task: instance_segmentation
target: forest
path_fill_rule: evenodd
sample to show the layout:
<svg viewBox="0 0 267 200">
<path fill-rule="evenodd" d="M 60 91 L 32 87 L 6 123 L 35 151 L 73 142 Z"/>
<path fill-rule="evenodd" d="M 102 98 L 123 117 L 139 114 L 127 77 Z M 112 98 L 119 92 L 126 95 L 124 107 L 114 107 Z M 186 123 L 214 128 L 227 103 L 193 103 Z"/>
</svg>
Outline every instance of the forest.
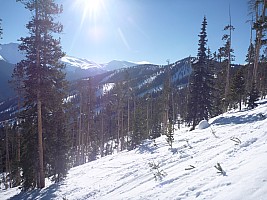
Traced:
<svg viewBox="0 0 267 200">
<path fill-rule="evenodd" d="M 230 23 L 225 25 L 222 37 L 224 45 L 216 50 L 208 49 L 208 20 L 205 16 L 200 26 L 199 41 L 195 46 L 198 51 L 197 56 L 185 58 L 181 61 L 164 65 L 153 65 L 149 64 L 107 72 L 85 79 L 68 82 L 63 71 L 65 65 L 58 61 L 66 54 L 62 51 L 60 39 L 55 36 L 62 34 L 63 27 L 57 20 L 56 16 L 63 12 L 63 8 L 52 0 L 43 1 L 31 0 L 19 0 L 33 16 L 26 26 L 29 32 L 29 36 L 20 39 L 19 49 L 26 52 L 26 58 L 15 65 L 12 77 L 10 81 L 16 92 L 16 110 L 15 114 L 3 118 L 0 128 L 0 162 L 1 182 L 8 188 L 20 186 L 23 191 L 31 189 L 45 187 L 45 178 L 49 177 L 55 182 L 60 182 L 66 177 L 69 169 L 117 152 L 135 149 L 144 139 L 154 139 L 162 135 L 166 135 L 168 144 L 172 146 L 173 139 L 174 125 L 184 124 L 194 130 L 199 122 L 204 119 L 208 119 L 233 109 L 245 107 L 252 109 L 256 107 L 258 100 L 266 97 L 267 87 L 267 64 L 266 43 L 267 19 L 265 15 L 266 11 L 266 1 L 250 0 L 248 4 L 253 18 L 251 29 L 255 34 L 255 39 L 251 36 L 246 59 L 244 65 L 233 64 L 235 57 L 232 45 L 232 37 L 235 27 Z M 103 91 L 104 85 L 111 86 L 109 90 Z M 0 19 L 0 39 L 3 32 Z M 104 81 L 105 77 L 109 77 L 108 81 Z"/>
</svg>

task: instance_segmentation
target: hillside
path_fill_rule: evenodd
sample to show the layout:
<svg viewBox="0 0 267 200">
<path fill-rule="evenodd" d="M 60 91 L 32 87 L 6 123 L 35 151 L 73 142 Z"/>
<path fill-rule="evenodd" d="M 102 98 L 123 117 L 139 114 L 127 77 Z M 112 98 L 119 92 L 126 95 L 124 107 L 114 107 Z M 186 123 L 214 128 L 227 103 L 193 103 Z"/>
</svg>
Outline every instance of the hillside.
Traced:
<svg viewBox="0 0 267 200">
<path fill-rule="evenodd" d="M 173 149 L 170 149 L 166 141 L 166 136 L 162 136 L 154 140 L 146 140 L 137 149 L 130 151 L 123 151 L 71 169 L 66 180 L 59 184 L 49 184 L 46 188 L 26 193 L 19 193 L 20 189 L 0 190 L 0 199 L 66 199 L 70 200 L 79 199 L 110 199 L 114 200 L 139 199 L 177 199 L 181 200 L 190 199 L 210 199 L 223 200 L 227 199 L 236 200 L 266 199 L 267 189 L 267 151 L 266 147 L 267 143 L 267 101 L 262 101 L 260 106 L 253 110 L 231 111 L 210 120 L 211 126 L 210 128 L 188 132 L 187 126 L 175 131 Z M 153 175 L 156 171 L 149 166 L 149 163 L 159 164 L 159 170 L 166 175 L 155 180 Z M 218 170 L 214 167 L 218 162 L 221 166 L 224 173 L 218 173 Z"/>
<path fill-rule="evenodd" d="M 107 85 L 112 85 L 117 84 L 126 80 L 128 81 L 128 86 L 132 88 L 135 96 L 141 97 L 149 93 L 156 93 L 161 91 L 163 87 L 163 84 L 167 77 L 168 71 L 167 73 L 168 66 L 163 66 L 148 64 L 142 64 L 144 65 L 139 65 L 121 69 L 99 73 L 96 75 L 90 78 L 94 88 L 97 88 L 96 95 Z M 192 70 L 191 65 L 189 61 L 192 58 L 185 58 L 170 65 L 171 82 L 174 88 L 179 88 L 184 85 L 188 83 L 188 78 Z M 76 79 L 79 77 L 89 77 L 90 72 L 83 69 L 77 67 L 73 73 L 73 75 L 70 69 L 68 74 L 67 72 L 67 77 L 72 80 L 70 83 L 70 87 L 69 94 L 76 94 L 81 88 L 80 82 L 83 82 L 84 86 L 88 85 L 87 80 L 89 79 Z M 10 107 L 10 105 L 16 105 L 14 98 L 7 101 L 5 97 L 1 99 L 6 101 L 0 105 L 0 122 L 10 118 L 14 117 L 13 113 L 16 108 L 14 107 Z M 100 71 L 101 68 L 91 67 L 95 65 L 86 60 L 74 59 L 76 58 L 67 57 L 69 58 L 68 62 L 70 62 L 74 65 L 79 65 L 85 68 L 89 67 L 90 71 L 96 70 Z M 9 87 L 0 87 L 4 91 L 10 91 L 14 96 L 14 92 L 9 85 Z M 8 78 L 6 77 L 11 77 L 12 70 L 9 71 L 10 75 L 5 75 L 5 78 L 2 80 L 7 82 Z M 4 61 L 0 61 L 0 65 L 1 67 L 1 62 L 5 63 Z M 116 91 L 111 91 L 109 92 L 113 93 Z"/>
<path fill-rule="evenodd" d="M 15 93 L 10 83 L 8 82 L 11 80 L 11 76 L 13 72 L 13 68 L 14 66 L 12 64 L 8 63 L 3 60 L 0 59 L 0 101 L 5 100 L 10 97 L 14 96 L 15 94 Z"/>
<path fill-rule="evenodd" d="M 82 58 L 78 58 L 71 56 L 64 56 L 61 60 L 65 65 L 66 67 L 64 72 L 66 73 L 66 78 L 70 81 L 79 79 L 93 76 L 109 71 L 136 66 L 141 64 L 141 62 L 139 63 L 124 61 L 113 60 L 107 63 L 103 63 L 101 64 Z M 10 78 L 14 67 L 14 65 L 21 61 L 23 59 L 25 59 L 25 55 L 19 51 L 19 44 L 17 43 L 10 43 L 6 44 L 0 44 L 0 60 L 9 64 L 10 64 L 11 69 L 7 69 L 5 72 Z M 3 63 L 0 63 L 0 68 L 2 68 Z"/>
</svg>

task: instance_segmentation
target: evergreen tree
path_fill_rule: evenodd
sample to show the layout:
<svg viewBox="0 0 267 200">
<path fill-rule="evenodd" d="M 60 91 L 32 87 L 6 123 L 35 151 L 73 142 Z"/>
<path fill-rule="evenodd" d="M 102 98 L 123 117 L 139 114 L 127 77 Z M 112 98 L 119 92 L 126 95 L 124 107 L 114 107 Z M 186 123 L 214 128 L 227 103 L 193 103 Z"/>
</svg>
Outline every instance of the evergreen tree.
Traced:
<svg viewBox="0 0 267 200">
<path fill-rule="evenodd" d="M 257 83 L 257 82 L 258 74 L 258 67 L 260 56 L 260 52 L 262 45 L 266 45 L 267 41 L 267 39 L 263 37 L 267 36 L 266 35 L 267 25 L 266 13 L 267 5 L 267 1 L 265 0 L 251 0 L 248 2 L 251 9 L 251 12 L 254 17 L 255 15 L 255 21 L 253 25 L 253 28 L 256 32 L 255 53 L 253 71 L 253 82 Z M 258 86 L 256 83 L 255 87 L 259 87 Z"/>
<path fill-rule="evenodd" d="M 171 101 L 171 94 L 172 90 L 171 85 L 171 71 L 170 67 L 169 60 L 167 60 L 168 64 L 166 67 L 165 78 L 163 85 L 162 99 L 163 109 L 163 117 L 162 122 L 163 120 L 163 125 L 162 134 L 166 135 L 168 134 L 168 130 L 169 124 L 172 124 L 172 119 L 171 106 L 172 108 Z"/>
<path fill-rule="evenodd" d="M 199 35 L 200 39 L 199 40 L 199 45 L 197 59 L 196 63 L 192 65 L 193 71 L 190 77 L 189 90 L 189 98 L 187 106 L 188 106 L 187 120 L 190 122 L 192 121 L 193 125 L 192 129 L 195 129 L 195 126 L 203 119 L 208 119 L 210 115 L 212 108 L 212 81 L 213 77 L 211 72 L 206 53 L 207 49 L 206 47 L 207 41 L 207 37 L 206 28 L 207 24 L 206 17 L 204 17 L 200 34 Z"/>
<path fill-rule="evenodd" d="M 169 123 L 168 126 L 168 130 L 166 136 L 167 137 L 166 139 L 167 143 L 170 145 L 171 149 L 174 141 L 174 132 L 173 127 L 171 123 Z"/>
<path fill-rule="evenodd" d="M 254 62 L 255 58 L 255 48 L 253 44 L 254 43 L 250 43 L 250 45 L 248 49 L 248 53 L 247 53 L 245 61 L 250 64 Z"/>
<path fill-rule="evenodd" d="M 64 65 L 58 60 L 65 55 L 61 50 L 60 39 L 54 39 L 55 34 L 61 33 L 63 28 L 61 24 L 54 21 L 56 15 L 62 13 L 62 7 L 54 3 L 54 0 L 41 1 L 39 0 L 18 0 L 26 6 L 24 7 L 33 13 L 32 19 L 26 26 L 29 31 L 30 36 L 20 39 L 21 43 L 18 48 L 26 53 L 26 58 L 16 65 L 15 72 L 21 72 L 20 76 L 24 76 L 23 84 L 24 90 L 24 99 L 25 103 L 23 107 L 23 111 L 20 116 L 23 121 L 22 126 L 23 148 L 22 156 L 23 184 L 23 189 L 27 189 L 36 187 L 41 188 L 45 187 L 45 173 L 48 169 L 44 167 L 49 165 L 50 171 L 52 170 L 56 182 L 66 175 L 66 171 L 68 148 L 64 145 L 68 144 L 65 130 L 66 124 L 64 103 L 63 101 L 66 96 L 66 87 L 65 74 L 63 73 Z M 44 155 L 44 148 L 46 149 L 48 154 Z M 50 143 L 44 142 L 45 137 Z"/>
<path fill-rule="evenodd" d="M 225 79 L 226 77 L 225 83 L 224 100 L 225 106 L 224 104 L 224 108 L 226 111 L 229 104 L 230 79 L 230 75 L 231 61 L 235 60 L 234 59 L 233 53 L 234 51 L 232 48 L 232 30 L 233 32 L 235 28 L 232 26 L 231 21 L 231 14 L 230 16 L 230 24 L 224 27 L 224 30 L 229 32 L 228 34 L 224 34 L 222 38 L 223 41 L 225 41 L 225 43 L 223 47 L 222 48 L 223 53 L 223 57 L 225 57 L 224 63 L 226 64 L 225 69 Z"/>
<path fill-rule="evenodd" d="M 255 48 L 252 42 L 251 41 L 249 48 L 248 47 L 248 52 L 246 56 L 246 60 L 244 60 L 248 63 L 246 67 L 246 79 L 245 77 L 246 83 L 246 89 L 247 93 L 249 92 L 252 86 L 253 78 L 253 76 L 251 76 L 253 73 L 253 64 L 255 60 Z"/>
<path fill-rule="evenodd" d="M 148 138 L 147 134 L 146 136 L 147 131 L 146 122 L 146 111 L 143 107 L 144 102 L 140 101 L 138 101 L 135 109 L 135 116 L 133 124 L 134 125 L 133 130 L 133 132 L 131 138 L 131 149 L 133 149 L 137 147 L 141 142 L 143 140 Z"/>
<path fill-rule="evenodd" d="M 2 39 L 3 29 L 2 30 L 2 25 L 1 22 L 2 24 L 2 19 L 0 19 L 0 39 Z"/>
<path fill-rule="evenodd" d="M 247 105 L 249 109 L 252 109 L 258 106 L 256 102 L 258 99 L 259 101 L 260 94 L 259 96 L 259 92 L 256 86 L 256 85 L 255 81 L 252 85 L 252 88 L 248 95 L 248 105 Z"/>
<path fill-rule="evenodd" d="M 230 90 L 231 99 L 233 102 L 234 103 L 238 103 L 239 105 L 239 110 L 241 110 L 241 106 L 243 97 L 245 94 L 245 81 L 243 71 L 244 70 L 240 69 L 238 71 L 233 78 L 233 79 Z"/>
</svg>

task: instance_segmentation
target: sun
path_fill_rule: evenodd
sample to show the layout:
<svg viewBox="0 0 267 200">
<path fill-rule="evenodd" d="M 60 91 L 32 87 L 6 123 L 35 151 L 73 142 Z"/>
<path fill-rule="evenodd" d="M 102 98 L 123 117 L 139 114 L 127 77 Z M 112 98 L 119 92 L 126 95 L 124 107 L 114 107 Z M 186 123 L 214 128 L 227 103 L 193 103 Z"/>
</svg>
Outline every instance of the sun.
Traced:
<svg viewBox="0 0 267 200">
<path fill-rule="evenodd" d="M 91 20 L 96 20 L 100 17 L 102 12 L 103 12 L 103 1 L 101 0 L 76 0 L 75 2 L 76 4 L 82 12 L 82 21 L 83 21 L 87 18 L 89 18 Z"/>
</svg>

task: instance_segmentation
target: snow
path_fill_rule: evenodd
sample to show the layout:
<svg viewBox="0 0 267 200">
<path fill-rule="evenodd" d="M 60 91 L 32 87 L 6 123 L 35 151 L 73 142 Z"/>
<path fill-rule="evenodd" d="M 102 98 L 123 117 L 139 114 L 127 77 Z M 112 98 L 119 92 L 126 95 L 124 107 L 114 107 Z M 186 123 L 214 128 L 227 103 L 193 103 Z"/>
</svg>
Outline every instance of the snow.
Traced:
<svg viewBox="0 0 267 200">
<path fill-rule="evenodd" d="M 207 129 L 188 131 L 189 127 L 184 127 L 180 130 L 176 130 L 172 150 L 166 141 L 166 136 L 162 136 L 154 140 L 145 140 L 137 149 L 130 151 L 123 151 L 71 169 L 66 180 L 59 184 L 48 183 L 46 188 L 25 193 L 18 193 L 21 191 L 16 188 L 5 190 L 0 190 L 0 199 L 61 199 L 65 198 L 69 200 L 88 199 L 109 200 L 121 200 L 168 199 L 173 200 L 210 199 L 223 200 L 227 199 L 236 200 L 253 200 L 251 199 L 263 200 L 267 199 L 267 118 L 267 102 L 263 100 L 258 107 L 252 110 L 232 111 L 209 120 L 212 129 Z M 153 173 L 156 171 L 150 167 L 149 162 L 159 166 L 159 170 L 166 175 L 155 180 Z M 214 166 L 219 164 L 225 173 L 220 173 Z"/>
<path fill-rule="evenodd" d="M 106 83 L 104 84 L 103 84 L 99 90 L 97 92 L 97 96 L 101 96 L 106 94 L 111 90 L 114 88 L 115 84 L 116 83 Z"/>
<path fill-rule="evenodd" d="M 198 129 L 201 129 L 199 130 L 204 129 L 205 129 L 209 127 L 210 125 L 207 120 L 203 120 L 201 121 L 200 121 L 198 125 Z"/>
<path fill-rule="evenodd" d="M 3 59 L 8 62 L 12 64 L 15 64 L 19 62 L 23 59 L 25 58 L 25 56 L 18 48 L 19 44 L 15 43 L 11 43 L 7 44 L 0 44 L 0 54 Z"/>
<path fill-rule="evenodd" d="M 138 62 L 132 62 L 138 65 L 153 64 L 147 61 L 140 61 Z"/>
<path fill-rule="evenodd" d="M 64 56 L 66 57 L 61 58 L 61 61 L 67 65 L 73 66 L 79 68 L 83 69 L 96 68 L 101 68 L 101 66 L 94 62 L 90 61 L 86 59 L 82 59 L 69 56 Z"/>
<path fill-rule="evenodd" d="M 179 66 L 179 70 L 172 76 L 172 82 L 176 82 L 175 81 L 183 79 L 185 77 L 190 75 L 192 71 L 191 62 L 190 63 L 191 58 L 186 58 L 184 59 L 179 61 L 174 64 L 174 66 Z"/>
<path fill-rule="evenodd" d="M 153 75 L 151 76 L 138 85 L 137 87 L 140 88 L 145 85 L 151 83 L 156 79 L 158 75 Z"/>
<path fill-rule="evenodd" d="M 113 60 L 109 62 L 104 64 L 101 64 L 103 68 L 104 69 L 108 71 L 118 70 L 119 69 L 132 67 L 137 65 L 138 64 L 126 61 Z"/>
</svg>

